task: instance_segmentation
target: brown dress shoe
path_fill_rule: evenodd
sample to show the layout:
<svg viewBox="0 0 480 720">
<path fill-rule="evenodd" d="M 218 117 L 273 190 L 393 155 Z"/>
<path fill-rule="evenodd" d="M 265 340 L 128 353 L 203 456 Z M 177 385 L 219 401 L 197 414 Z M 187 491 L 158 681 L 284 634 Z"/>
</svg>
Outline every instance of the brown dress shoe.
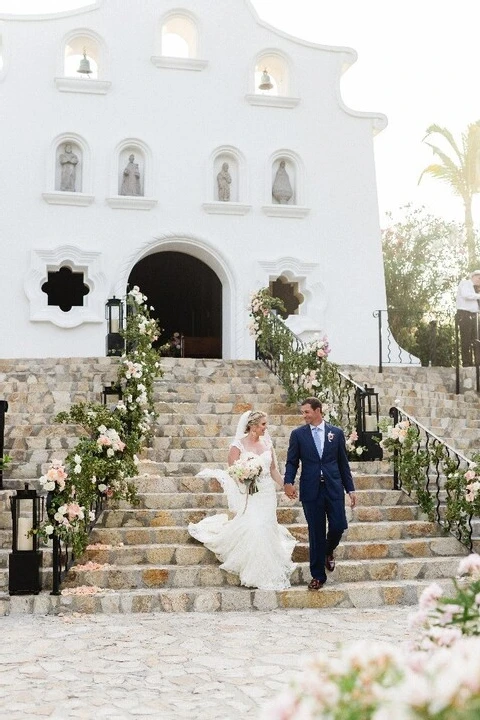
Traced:
<svg viewBox="0 0 480 720">
<path fill-rule="evenodd" d="M 335 568 L 335 559 L 333 555 L 328 555 L 327 557 L 326 555 L 325 565 L 326 569 L 330 572 L 333 572 Z"/>
<path fill-rule="evenodd" d="M 322 588 L 325 583 L 317 579 L 313 578 L 308 585 L 308 590 L 318 590 Z"/>
</svg>

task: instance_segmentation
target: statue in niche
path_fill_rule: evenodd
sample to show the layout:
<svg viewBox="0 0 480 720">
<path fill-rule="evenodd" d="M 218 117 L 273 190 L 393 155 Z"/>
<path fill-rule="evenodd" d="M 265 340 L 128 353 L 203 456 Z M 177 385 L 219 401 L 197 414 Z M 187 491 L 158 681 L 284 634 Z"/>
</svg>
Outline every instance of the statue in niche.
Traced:
<svg viewBox="0 0 480 720">
<path fill-rule="evenodd" d="M 288 174 L 285 168 L 285 160 L 281 160 L 274 179 L 272 190 L 272 196 L 279 204 L 287 204 L 293 195 L 293 191 Z"/>
<path fill-rule="evenodd" d="M 219 201 L 230 201 L 230 185 L 232 181 L 231 176 L 229 172 L 229 165 L 227 162 L 223 162 L 221 171 L 217 175 L 218 197 Z"/>
<path fill-rule="evenodd" d="M 60 154 L 59 161 L 61 168 L 61 172 L 60 191 L 66 191 L 75 192 L 76 172 L 76 165 L 78 164 L 79 160 L 78 156 L 73 152 L 71 143 L 67 143 L 64 148 L 64 152 Z"/>
<path fill-rule="evenodd" d="M 140 180 L 140 175 L 139 164 L 134 162 L 135 157 L 132 153 L 129 157 L 129 161 L 124 170 L 122 183 L 120 191 L 120 195 L 127 196 L 141 196 L 142 194 Z"/>
</svg>

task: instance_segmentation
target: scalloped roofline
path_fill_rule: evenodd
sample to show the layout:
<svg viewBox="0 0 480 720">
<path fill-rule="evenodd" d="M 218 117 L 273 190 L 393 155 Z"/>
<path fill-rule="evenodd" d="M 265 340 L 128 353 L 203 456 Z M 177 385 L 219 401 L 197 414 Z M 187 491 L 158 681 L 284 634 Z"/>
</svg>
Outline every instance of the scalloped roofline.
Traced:
<svg viewBox="0 0 480 720">
<path fill-rule="evenodd" d="M 95 0 L 87 5 L 69 10 L 62 11 L 51 13 L 25 14 L 5 13 L 0 13 L 0 21 L 20 21 L 25 22 L 30 21 L 34 22 L 36 21 L 55 20 L 90 12 L 99 9 L 105 0 Z"/>
<path fill-rule="evenodd" d="M 344 46 L 330 46 L 316 43 L 299 38 L 276 28 L 260 18 L 255 8 L 252 4 L 251 0 L 244 0 L 254 19 L 258 24 L 273 33 L 291 42 L 320 51 L 339 53 L 343 55 L 343 63 L 341 69 L 341 74 L 347 71 L 358 59 L 358 54 L 354 49 Z M 357 111 L 350 108 L 344 102 L 340 92 L 340 88 L 338 83 L 337 90 L 337 100 L 341 109 L 347 114 L 354 117 L 373 120 L 373 134 L 376 135 L 387 127 L 388 123 L 388 119 L 386 115 L 382 113 L 367 111 Z"/>
<path fill-rule="evenodd" d="M 302 39 L 288 33 L 279 29 L 260 18 L 255 8 L 250 0 L 244 0 L 255 21 L 261 26 L 273 33 L 293 43 L 321 51 L 337 53 L 341 53 L 352 61 L 347 63 L 347 67 L 356 62 L 358 56 L 356 51 L 352 48 L 345 46 L 333 46 L 325 45 Z"/>
</svg>

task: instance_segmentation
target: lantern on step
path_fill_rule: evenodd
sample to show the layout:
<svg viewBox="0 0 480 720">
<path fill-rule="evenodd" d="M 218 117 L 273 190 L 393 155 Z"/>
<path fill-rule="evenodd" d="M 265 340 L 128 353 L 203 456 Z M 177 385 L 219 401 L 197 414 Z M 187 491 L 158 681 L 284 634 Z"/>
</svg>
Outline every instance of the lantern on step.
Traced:
<svg viewBox="0 0 480 720">
<path fill-rule="evenodd" d="M 104 405 L 110 409 L 114 409 L 122 399 L 123 396 L 121 386 L 118 384 L 112 381 L 110 386 L 105 386 L 102 393 L 102 400 Z"/>
<path fill-rule="evenodd" d="M 124 351 L 124 340 L 121 334 L 123 330 L 123 319 L 124 317 L 122 300 L 114 296 L 107 301 L 106 306 L 107 333 L 106 344 L 106 352 L 107 356 L 121 356 Z"/>
<path fill-rule="evenodd" d="M 30 489 L 26 483 L 25 488 L 17 491 L 16 495 L 12 496 L 10 500 L 12 519 L 12 551 L 9 557 L 9 595 L 28 594 L 38 594 L 41 589 L 41 579 L 40 575 L 43 553 L 38 550 L 38 536 L 36 532 L 43 517 L 44 502 L 34 489 Z"/>
<path fill-rule="evenodd" d="M 379 431 L 379 407 L 378 396 L 373 387 L 368 387 L 366 383 L 363 388 L 357 388 L 356 395 L 357 432 L 358 438 L 358 445 L 367 449 L 361 456 L 361 460 L 381 460 L 383 457 L 383 451 L 379 443 L 382 437 Z"/>
</svg>

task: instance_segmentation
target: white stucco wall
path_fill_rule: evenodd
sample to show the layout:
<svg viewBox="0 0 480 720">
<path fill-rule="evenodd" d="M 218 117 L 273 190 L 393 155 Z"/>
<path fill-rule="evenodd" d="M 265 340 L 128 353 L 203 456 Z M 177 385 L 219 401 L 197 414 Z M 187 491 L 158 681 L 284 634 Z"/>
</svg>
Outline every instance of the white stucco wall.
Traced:
<svg viewBox="0 0 480 720">
<path fill-rule="evenodd" d="M 106 331 L 102 308 L 108 296 L 123 294 L 129 273 L 137 261 L 154 250 L 173 249 L 195 255 L 215 269 L 223 285 L 223 354 L 231 358 L 254 357 L 246 308 L 250 293 L 284 273 L 297 279 L 306 298 L 299 311 L 330 338 L 333 361 L 366 364 L 377 362 L 377 326 L 371 312 L 386 307 L 373 150 L 373 131 L 385 126 L 384 116 L 350 111 L 342 103 L 339 88 L 342 67 L 355 61 L 354 50 L 318 46 L 291 38 L 261 23 L 247 0 L 185 0 L 177 2 L 104 0 L 89 10 L 43 19 L 0 17 L 5 72 L 0 77 L 2 115 L 2 170 L 0 174 L 2 307 L 0 314 L 0 357 L 87 356 L 104 355 Z M 89 320 L 67 328 L 38 318 L 38 304 L 47 303 L 47 295 L 38 292 L 39 271 L 45 255 L 53 257 L 63 245 L 98 254 L 84 316 Z M 62 38 L 81 27 L 102 40 L 106 94 L 62 92 L 54 82 L 61 74 Z M 198 20 L 199 58 L 208 62 L 202 70 L 172 69 L 154 65 L 156 27 L 165 11 L 181 7 Z M 255 58 L 266 48 L 282 52 L 291 61 L 291 95 L 300 101 L 291 108 L 254 105 L 245 96 L 253 92 L 252 73 Z M 145 194 L 152 201 L 150 210 L 116 208 L 106 203 L 117 187 L 119 148 L 128 147 L 131 140 L 143 144 L 147 165 Z M 75 137 L 84 145 L 84 205 L 62 205 L 53 193 L 54 151 L 58 138 Z M 238 202 L 249 207 L 235 215 L 207 212 L 203 204 L 214 201 L 211 164 L 215 151 L 223 146 L 238 151 L 244 167 Z M 271 158 L 289 155 L 298 161 L 299 177 L 301 217 L 270 216 L 263 208 L 271 204 Z"/>
</svg>

